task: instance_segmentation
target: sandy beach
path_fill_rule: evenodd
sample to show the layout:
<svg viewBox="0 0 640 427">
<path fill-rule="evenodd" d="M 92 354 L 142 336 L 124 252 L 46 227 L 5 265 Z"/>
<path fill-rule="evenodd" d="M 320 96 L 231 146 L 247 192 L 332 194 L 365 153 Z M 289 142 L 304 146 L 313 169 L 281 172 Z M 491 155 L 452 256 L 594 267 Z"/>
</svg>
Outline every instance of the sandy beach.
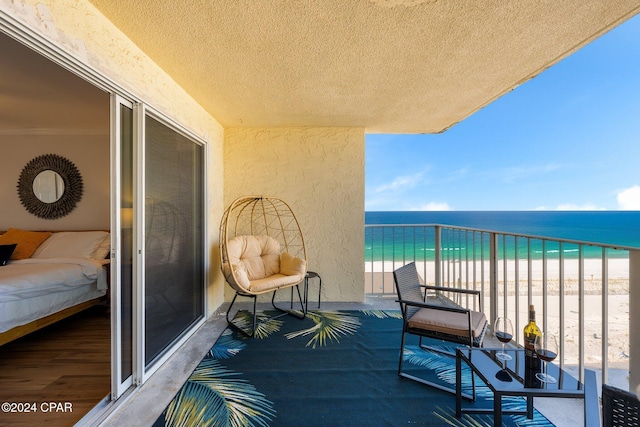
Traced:
<svg viewBox="0 0 640 427">
<path fill-rule="evenodd" d="M 489 261 L 475 263 L 463 261 L 461 262 L 449 262 L 443 272 L 445 280 L 451 283 L 468 283 L 473 287 L 474 281 L 478 286 L 483 282 L 489 284 Z M 393 270 L 405 264 L 403 261 L 393 262 L 365 262 L 365 282 L 367 292 L 378 293 L 395 293 L 392 274 Z M 606 266 L 608 278 L 608 294 L 628 293 L 628 282 L 629 260 L 625 258 L 608 259 Z M 602 289 L 602 279 L 603 265 L 600 259 L 584 259 L 584 276 L 585 294 L 600 294 Z M 517 271 L 520 294 L 526 293 L 529 273 L 527 260 L 520 260 L 516 267 L 514 260 L 508 260 L 506 267 L 507 292 L 510 294 L 515 292 L 516 273 Z M 578 293 L 579 265 L 578 260 L 565 260 L 563 273 L 564 277 L 564 295 Z M 547 294 L 559 293 L 560 266 L 558 260 L 549 260 L 546 268 Z M 544 278 L 543 273 L 543 264 L 541 260 L 533 260 L 531 268 L 532 294 L 541 293 Z M 435 284 L 435 270 L 433 262 L 416 262 L 417 270 L 426 283 L 431 285 Z M 505 265 L 501 260 L 498 264 L 498 283 L 503 285 L 505 281 Z"/>
</svg>

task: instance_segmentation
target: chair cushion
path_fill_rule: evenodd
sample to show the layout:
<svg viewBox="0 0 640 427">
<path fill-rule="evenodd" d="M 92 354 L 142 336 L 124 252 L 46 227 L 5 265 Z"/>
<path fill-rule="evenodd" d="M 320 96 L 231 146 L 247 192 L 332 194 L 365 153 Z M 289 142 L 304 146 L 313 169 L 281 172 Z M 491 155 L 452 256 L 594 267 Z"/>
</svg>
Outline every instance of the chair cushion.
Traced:
<svg viewBox="0 0 640 427">
<path fill-rule="evenodd" d="M 306 273 L 306 261 L 300 258 L 296 257 L 292 255 L 287 252 L 283 252 L 280 259 L 280 272 L 285 275 L 293 276 L 297 275 L 303 277 Z"/>
<path fill-rule="evenodd" d="M 293 275 L 289 276 L 281 274 L 276 274 L 269 277 L 252 281 L 251 280 L 250 289 L 252 293 L 259 293 L 266 292 L 286 286 L 290 286 L 295 285 L 299 283 L 304 279 L 304 275 Z"/>
<path fill-rule="evenodd" d="M 237 266 L 245 270 L 250 281 L 256 280 L 271 276 L 280 272 L 280 245 L 278 241 L 270 236 L 262 235 L 256 236 L 249 235 L 245 236 L 238 236 L 230 240 L 228 244 L 227 250 L 229 261 L 233 266 Z"/>
<path fill-rule="evenodd" d="M 248 278 L 246 270 L 243 264 L 234 264 L 224 263 L 222 269 L 224 275 L 226 279 L 230 284 L 238 286 L 245 291 L 249 291 L 251 286 L 250 282 Z M 230 270 L 233 269 L 233 272 Z"/>
<path fill-rule="evenodd" d="M 468 319 L 467 314 L 427 308 L 420 308 L 408 321 L 409 328 L 416 329 L 429 330 L 444 334 L 456 336 L 468 337 Z M 479 312 L 471 311 L 472 333 L 474 338 L 480 337 L 484 332 L 485 326 L 487 323 L 485 315 Z"/>
<path fill-rule="evenodd" d="M 226 279 L 233 286 L 239 287 L 243 292 L 256 293 L 262 293 L 285 286 L 296 285 L 302 281 L 306 273 L 306 261 L 286 252 L 280 253 L 281 247 L 279 242 L 275 239 L 266 235 L 252 236 L 238 236 L 230 240 L 227 246 L 228 262 L 223 264 L 222 269 Z"/>
</svg>

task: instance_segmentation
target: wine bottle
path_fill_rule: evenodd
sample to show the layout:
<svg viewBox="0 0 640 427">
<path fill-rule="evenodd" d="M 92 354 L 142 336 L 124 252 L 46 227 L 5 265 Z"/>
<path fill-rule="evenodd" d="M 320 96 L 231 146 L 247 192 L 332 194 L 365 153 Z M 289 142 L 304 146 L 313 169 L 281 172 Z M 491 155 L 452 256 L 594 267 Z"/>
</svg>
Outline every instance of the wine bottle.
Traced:
<svg viewBox="0 0 640 427">
<path fill-rule="evenodd" d="M 524 383 L 525 387 L 534 388 L 541 388 L 541 382 L 536 377 L 537 373 L 541 372 L 541 361 L 535 351 L 535 341 L 537 337 L 542 335 L 540 330 L 536 324 L 535 319 L 535 310 L 533 305 L 529 305 L 529 322 L 524 329 L 524 341 L 525 363 L 525 374 Z"/>
</svg>

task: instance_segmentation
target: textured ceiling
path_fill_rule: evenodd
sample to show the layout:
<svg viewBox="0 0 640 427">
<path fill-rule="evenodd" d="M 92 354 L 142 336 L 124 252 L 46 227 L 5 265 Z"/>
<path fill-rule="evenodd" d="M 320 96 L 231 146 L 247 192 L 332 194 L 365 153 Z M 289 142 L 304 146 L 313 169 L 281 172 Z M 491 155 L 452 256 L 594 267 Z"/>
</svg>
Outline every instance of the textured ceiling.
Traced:
<svg viewBox="0 0 640 427">
<path fill-rule="evenodd" d="M 361 126 L 371 133 L 436 133 L 444 130 L 640 11 L 640 1 L 617 0 L 515 1 L 362 0 L 356 1 L 264 1 L 254 2 L 195 0 L 168 1 L 146 0 L 90 0 L 97 7 L 225 126 Z M 109 96 L 1 34 L 0 89 L 0 132 L 31 132 L 55 128 L 92 133 L 107 133 Z M 44 111 L 34 123 L 34 111 Z"/>
<path fill-rule="evenodd" d="M 359 0 L 275 1 L 197 0 L 89 0 L 93 4 L 182 86 L 224 126 L 359 126 L 372 133 L 434 133 L 443 131 L 640 11 L 639 0 L 539 0 L 533 1 L 499 0 L 450 1 L 438 0 Z"/>
</svg>

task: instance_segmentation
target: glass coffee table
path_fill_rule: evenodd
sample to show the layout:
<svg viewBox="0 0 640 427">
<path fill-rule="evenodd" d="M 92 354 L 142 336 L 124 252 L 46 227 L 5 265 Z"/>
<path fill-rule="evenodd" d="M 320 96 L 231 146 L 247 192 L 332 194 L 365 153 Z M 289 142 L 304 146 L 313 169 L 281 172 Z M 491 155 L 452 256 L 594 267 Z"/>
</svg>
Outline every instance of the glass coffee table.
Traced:
<svg viewBox="0 0 640 427">
<path fill-rule="evenodd" d="M 538 388 L 528 388 L 524 386 L 524 349 L 520 348 L 507 349 L 508 353 L 513 356 L 511 360 L 503 362 L 495 357 L 496 352 L 501 352 L 502 348 L 475 348 L 461 347 L 456 350 L 456 416 L 461 417 L 463 413 L 493 413 L 495 426 L 502 426 L 502 414 L 515 415 L 525 415 L 529 418 L 533 418 L 533 397 L 576 398 L 585 400 L 585 385 L 556 365 L 549 363 L 547 367 L 547 372 L 558 380 L 555 384 L 543 384 Z M 462 365 L 463 361 L 484 382 L 493 393 L 494 397 L 493 409 L 485 408 L 462 408 Z M 501 399 L 505 396 L 520 396 L 526 398 L 526 411 L 503 411 Z"/>
</svg>

